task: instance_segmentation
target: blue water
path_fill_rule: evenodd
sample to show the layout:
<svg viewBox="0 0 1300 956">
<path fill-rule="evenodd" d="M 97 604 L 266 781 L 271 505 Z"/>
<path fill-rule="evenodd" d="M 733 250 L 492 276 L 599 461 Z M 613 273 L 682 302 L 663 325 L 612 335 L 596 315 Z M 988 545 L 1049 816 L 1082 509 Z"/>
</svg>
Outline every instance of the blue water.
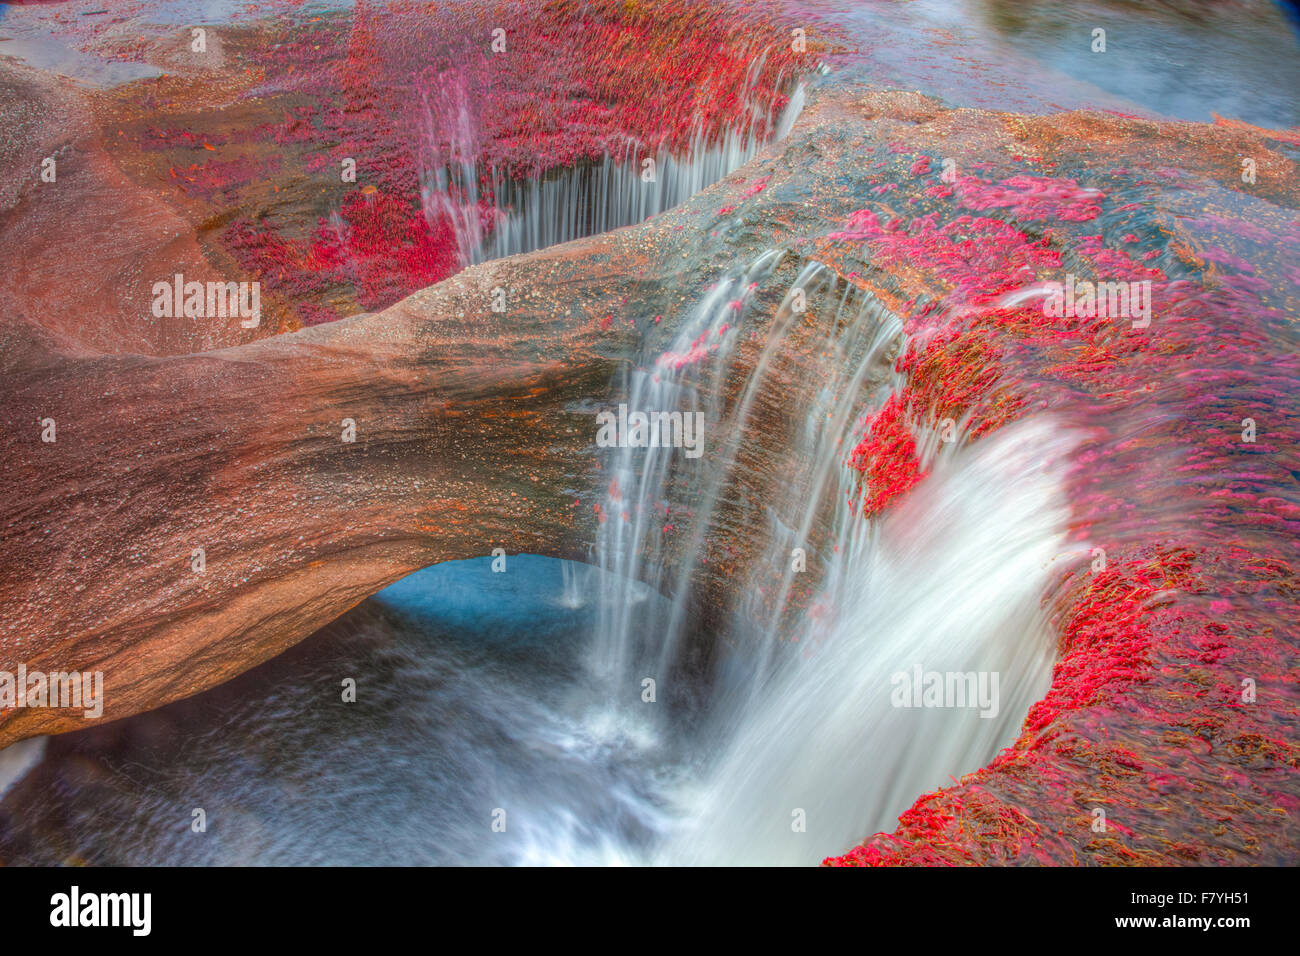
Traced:
<svg viewBox="0 0 1300 956">
<path fill-rule="evenodd" d="M 45 759 L 0 801 L 0 860 L 11 863 L 290 865 L 619 862 L 651 843 L 668 823 L 665 797 L 679 759 L 638 698 L 609 702 L 586 676 L 583 661 L 593 608 L 564 606 L 563 561 L 511 555 L 505 573 L 492 573 L 490 557 L 428 568 L 388 588 L 280 657 L 197 697 L 101 727 L 51 738 Z M 342 701 L 344 679 L 356 680 L 356 702 Z M 202 808 L 207 832 L 192 831 L 193 812 Z M 505 830 L 493 831 L 494 811 L 504 810 Z"/>
</svg>

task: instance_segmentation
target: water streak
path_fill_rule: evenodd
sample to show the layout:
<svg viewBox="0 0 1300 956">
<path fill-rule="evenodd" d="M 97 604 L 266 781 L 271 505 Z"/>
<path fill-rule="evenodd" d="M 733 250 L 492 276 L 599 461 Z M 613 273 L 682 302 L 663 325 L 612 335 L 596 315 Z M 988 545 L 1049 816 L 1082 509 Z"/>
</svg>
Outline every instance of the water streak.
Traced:
<svg viewBox="0 0 1300 956">
<path fill-rule="evenodd" d="M 424 144 L 421 196 L 426 219 L 451 223 L 463 265 L 519 254 L 641 222 L 674 207 L 742 166 L 769 142 L 785 138 L 805 105 L 805 85 L 795 82 L 780 115 L 767 115 L 747 91 L 750 105 L 744 122 L 716 132 L 700 117 L 684 152 L 664 147 L 651 151 L 632 141 L 596 161 L 554 170 L 541 177 L 521 180 L 481 162 L 477 120 L 465 82 L 452 74 L 441 78 L 436 95 L 423 94 Z M 764 55 L 751 62 L 745 89 L 752 92 L 764 67 Z"/>
<path fill-rule="evenodd" d="M 605 586 L 589 662 L 617 699 L 627 699 L 642 674 L 668 675 L 683 646 L 704 539 L 717 531 L 718 505 L 732 490 L 738 451 L 752 436 L 752 411 L 796 320 L 795 293 L 829 313 L 814 380 L 792 385 L 810 390 L 805 416 L 784 466 L 784 491 L 765 503 L 764 547 L 734 591 L 743 597 L 730 619 L 737 650 L 725 656 L 704 734 L 693 745 L 694 768 L 672 796 L 679 814 L 670 835 L 649 859 L 671 863 L 811 862 L 889 824 L 918 794 L 983 765 L 1012 739 L 1030 705 L 1047 688 L 1055 641 L 1040 602 L 1058 562 L 1069 556 L 1062 469 L 1076 437 L 1047 420 L 1026 421 L 974 446 L 941 442 L 933 430 L 917 428 L 927 480 L 882 521 L 865 521 L 854 508 L 858 476 L 845 462 L 849 439 L 899 384 L 888 359 L 904 347 L 900 321 L 869 294 L 839 284 L 833 273 L 816 263 L 805 265 L 778 309 L 762 350 L 732 404 L 722 401 L 750 292 L 785 256 L 772 249 L 746 270 L 726 276 L 708 293 L 659 360 L 632 375 L 629 406 L 649 411 L 707 409 L 712 445 L 694 469 L 663 448 L 622 448 L 612 453 L 606 471 L 613 476 L 595 552 Z M 981 716 L 975 707 L 903 708 L 891 705 L 894 675 L 919 671 L 981 675 L 999 681 L 995 712 Z M 812 601 L 792 608 L 798 570 L 790 558 L 795 547 L 805 548 L 821 582 Z M 670 561 L 665 531 L 692 536 L 675 565 Z M 671 598 L 647 613 L 642 592 L 635 581 Z M 684 486 L 691 514 L 672 516 L 667 504 Z M 830 507 L 832 539 L 815 543 L 815 525 Z"/>
</svg>

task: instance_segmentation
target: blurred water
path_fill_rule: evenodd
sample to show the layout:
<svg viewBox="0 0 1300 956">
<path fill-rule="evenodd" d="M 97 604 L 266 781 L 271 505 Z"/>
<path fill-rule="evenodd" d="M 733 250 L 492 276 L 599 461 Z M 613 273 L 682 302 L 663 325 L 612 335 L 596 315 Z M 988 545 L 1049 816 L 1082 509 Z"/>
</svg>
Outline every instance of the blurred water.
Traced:
<svg viewBox="0 0 1300 956">
<path fill-rule="evenodd" d="M 658 858 L 673 864 L 807 864 L 890 825 L 918 796 L 976 768 L 1013 741 L 1027 710 L 1048 688 L 1055 641 L 1040 602 L 1050 576 L 1069 556 L 1063 532 L 1067 511 L 1059 473 L 1073 438 L 1050 422 L 1038 420 L 1009 427 L 993 438 L 941 458 L 930 477 L 878 527 L 850 519 L 842 525 L 841 562 L 833 569 L 819 605 L 829 610 L 824 618 L 807 618 L 794 642 L 782 647 L 771 675 L 734 715 L 734 735 L 711 741 L 715 763 L 682 793 L 682 822 Z M 997 709 L 899 707 L 892 696 L 895 675 L 929 672 L 998 675 Z"/>
<path fill-rule="evenodd" d="M 592 612 L 571 610 L 562 604 L 562 561 L 514 555 L 505 574 L 492 573 L 489 558 L 428 568 L 382 593 L 281 657 L 194 699 L 85 732 L 52 738 L 46 758 L 0 805 L 0 858 L 8 863 L 175 864 L 411 864 L 558 862 L 563 854 L 596 860 L 649 844 L 662 822 L 657 806 L 662 767 L 673 762 L 669 746 L 630 716 L 590 706 L 579 661 Z M 355 704 L 342 702 L 342 682 L 350 677 L 358 684 Z M 192 811 L 206 812 L 207 832 L 191 832 Z M 490 829 L 497 807 L 505 810 L 505 833 Z"/>
<path fill-rule="evenodd" d="M 281 657 L 199 697 L 103 727 L 51 739 L 46 757 L 0 804 L 0 858 L 10 863 L 191 864 L 811 863 L 886 824 L 920 792 L 977 767 L 1010 741 L 1029 704 L 1045 690 L 1053 643 L 1037 602 L 1061 544 L 1059 487 L 1046 465 L 1064 442 L 1058 430 L 1035 425 L 1014 428 L 954 459 L 916 499 L 874 534 L 861 521 L 846 535 L 843 566 L 828 585 L 837 606 L 832 620 L 808 620 L 802 641 L 779 646 L 771 673 L 750 695 L 667 696 L 651 705 L 633 693 L 611 695 L 603 676 L 585 667 L 596 606 L 573 610 L 565 599 L 565 562 L 515 555 L 506 574 L 492 574 L 488 558 L 433 567 L 395 585 Z M 982 719 L 974 709 L 892 709 L 890 675 L 917 665 L 927 670 L 1000 672 L 998 719 Z M 641 589 L 647 619 L 669 617 L 667 601 Z M 617 584 L 585 565 L 596 595 L 618 594 Z M 189 830 L 195 807 L 206 812 L 207 833 Z M 357 681 L 356 703 L 341 701 L 344 678 Z M 790 828 L 794 810 L 808 814 L 805 831 Z M 505 832 L 491 830 L 497 810 L 505 811 Z"/>
<path fill-rule="evenodd" d="M 592 566 L 513 555 L 498 573 L 489 557 L 431 567 L 393 585 L 288 653 L 221 687 L 157 711 L 50 741 L 48 755 L 0 803 L 0 859 L 17 863 L 367 864 L 528 863 L 814 863 L 887 823 L 921 792 L 981 766 L 1012 739 L 1028 708 L 1046 689 L 1054 639 L 1039 605 L 1048 577 L 1067 553 L 1060 469 L 1073 440 L 1066 429 L 1025 420 L 972 447 L 923 442 L 930 479 L 884 521 L 863 521 L 851 505 L 855 478 L 841 452 L 860 415 L 876 408 L 889 386 L 887 354 L 900 345 L 901 324 L 871 296 L 842 288 L 820 265 L 803 268 L 795 283 L 831 314 L 821 367 L 799 384 L 808 418 L 779 467 L 790 471 L 765 506 L 778 519 L 752 531 L 760 557 L 736 568 L 739 607 L 723 633 L 701 633 L 691 610 L 696 558 L 678 561 L 658 511 L 675 479 L 685 480 L 692 511 L 671 517 L 695 556 L 706 533 L 717 534 L 740 448 L 756 426 L 749 413 L 794 320 L 787 294 L 761 357 L 732 406 L 721 402 L 750 285 L 765 280 L 784 254 L 774 249 L 715 284 L 669 346 L 632 382 L 631 399 L 648 411 L 706 407 L 712 424 L 708 454 L 689 464 L 662 449 L 609 449 L 610 492 Z M 971 706 L 893 707 L 893 676 L 914 670 L 997 674 L 999 693 L 986 717 Z M 814 599 L 801 605 L 787 563 L 791 545 L 801 541 L 820 572 Z M 719 660 L 714 672 L 680 667 L 689 651 L 713 644 Z M 831 540 L 811 540 L 815 516 L 830 506 Z M 776 588 L 770 615 L 743 598 Z M 195 808 L 206 813 L 207 832 L 189 830 Z M 342 701 L 343 681 L 356 680 L 356 702 Z M 690 344 L 708 339 L 714 346 L 691 358 Z"/>
<path fill-rule="evenodd" d="M 1133 3 L 1122 0 L 911 0 L 797 0 L 791 6 L 843 30 L 850 51 L 834 60 L 837 70 L 893 88 L 914 89 L 943 98 L 952 105 L 1024 112 L 1043 112 L 1094 107 L 1153 116 L 1209 122 L 1212 113 L 1275 129 L 1300 125 L 1300 39 L 1279 4 L 1257 0 L 1248 3 L 1178 2 Z M 1105 52 L 1093 52 L 1093 30 L 1105 30 Z"/>
<path fill-rule="evenodd" d="M 1046 688 L 1053 639 L 1038 604 L 1046 579 L 1085 545 L 1065 545 L 1061 468 L 1073 440 L 1067 430 L 1031 417 L 974 446 L 927 447 L 928 480 L 883 521 L 864 523 L 849 511 L 841 448 L 859 417 L 877 407 L 889 383 L 880 358 L 898 343 L 898 324 L 873 303 L 844 297 L 824 351 L 831 359 L 789 404 L 809 410 L 791 450 L 784 493 L 765 503 L 759 555 L 734 588 L 741 600 L 726 633 L 700 634 L 689 610 L 695 554 L 730 489 L 753 403 L 792 317 L 783 303 L 756 370 L 730 406 L 719 402 L 748 288 L 781 258 L 776 251 L 719 279 L 660 361 L 649 355 L 627 390 L 641 410 L 709 408 L 714 446 L 687 483 L 693 514 L 658 516 L 673 476 L 667 456 L 611 451 L 606 519 L 590 565 L 513 555 L 499 575 L 488 558 L 433 567 L 394 585 L 278 659 L 191 700 L 77 734 L 3 753 L 5 764 L 32 768 L 0 798 L 0 860 L 12 863 L 812 863 L 887 824 L 921 792 L 980 766 L 1012 737 L 1028 707 Z M 1092 106 L 1202 120 L 1213 112 L 1267 126 L 1298 123 L 1296 39 L 1279 14 L 1262 5 L 1240 13 L 1102 4 L 808 1 L 799 6 L 839 24 L 859 47 L 834 61 L 837 72 L 935 93 L 954 103 L 1029 111 Z M 968 709 L 890 707 L 893 675 L 912 670 L 998 673 L 1001 694 L 996 718 Z M 835 501 L 831 540 L 811 547 L 822 574 L 811 601 L 795 602 L 789 550 L 808 541 L 825 502 Z M 736 638 L 709 673 L 690 678 L 673 669 L 685 644 Z M 831 299 L 841 293 L 811 266 L 799 283 Z M 665 527 L 693 542 L 685 561 L 670 560 Z M 537 195 L 533 209 L 574 205 L 578 200 Z M 1107 29 L 1107 53 L 1091 53 L 1091 29 Z M 27 55 L 61 63 L 39 36 Z M 528 237 L 520 226 L 518 249 L 568 234 Z M 655 701 L 643 699 L 643 676 L 659 679 Z M 689 359 L 698 340 L 715 346 L 704 361 Z M 207 833 L 191 832 L 194 809 L 206 813 Z M 342 682 L 357 681 L 357 702 L 342 701 Z M 716 159 L 729 167 L 744 150 Z"/>
</svg>

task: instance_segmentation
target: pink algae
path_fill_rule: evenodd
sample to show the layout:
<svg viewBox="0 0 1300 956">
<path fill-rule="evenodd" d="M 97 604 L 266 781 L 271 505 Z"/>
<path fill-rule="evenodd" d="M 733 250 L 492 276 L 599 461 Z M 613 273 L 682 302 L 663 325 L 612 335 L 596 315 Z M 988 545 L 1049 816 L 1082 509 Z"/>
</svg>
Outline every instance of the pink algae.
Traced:
<svg viewBox="0 0 1300 956">
<path fill-rule="evenodd" d="M 904 383 L 874 418 L 848 460 L 862 474 L 864 513 L 876 514 L 923 479 L 907 423 L 965 419 L 974 441 L 1034 408 L 1048 408 L 1096 436 L 1079 450 L 1068 490 L 1075 538 L 1104 544 L 1105 560 L 1066 572 L 1044 600 L 1057 621 L 1061 652 L 1048 694 L 1032 708 L 1014 745 L 953 787 L 923 796 L 898 820 L 898 827 L 826 862 L 832 865 L 953 865 L 996 862 L 1234 862 L 1269 856 L 1275 808 L 1300 808 L 1293 786 L 1300 755 L 1283 737 L 1300 723 L 1300 709 L 1280 698 L 1243 705 L 1241 675 L 1277 685 L 1300 664 L 1294 609 L 1300 587 L 1293 565 L 1300 530 L 1294 449 L 1300 446 L 1300 401 L 1293 386 L 1300 369 L 1288 325 L 1267 300 L 1272 290 L 1242 254 L 1205 243 L 1207 268 L 1196 278 L 1172 278 L 1152 264 L 1160 249 L 1143 249 L 1138 231 L 1119 231 L 1114 246 L 1099 234 L 1069 231 L 1101 215 L 1107 194 L 1067 178 L 1012 176 L 995 182 L 965 178 L 953 198 L 928 190 L 931 202 L 952 204 L 911 220 L 886 219 L 870 205 L 853 214 L 822 250 L 833 264 L 862 245 L 875 269 L 860 284 L 886 269 L 940 300 L 919 310 L 900 307 L 913 344 L 897 363 Z M 1152 317 L 1145 329 L 1122 317 L 1051 318 L 1038 300 L 1007 297 L 1061 273 L 1067 249 L 1072 270 L 1113 281 L 1151 282 Z M 1242 841 L 1178 835 L 1204 813 L 1232 823 Z M 1151 815 L 1150 794 L 1168 795 L 1182 817 Z M 1267 419 L 1267 434 L 1242 440 L 1245 417 Z M 1012 217 L 1021 224 L 966 215 L 954 206 Z M 1109 829 L 1093 830 L 1093 806 L 1107 807 Z M 1225 778 L 1252 794 L 1247 802 L 1219 788 Z M 1149 424 L 1136 431 L 1125 421 L 1146 406 Z M 1248 225 L 1230 231 L 1245 240 L 1260 240 Z M 1035 237 L 1029 223 L 1050 223 L 1050 229 Z M 1173 188 L 1190 188 L 1182 176 L 1166 178 Z M 1175 500 L 1180 518 L 1168 521 Z"/>
</svg>

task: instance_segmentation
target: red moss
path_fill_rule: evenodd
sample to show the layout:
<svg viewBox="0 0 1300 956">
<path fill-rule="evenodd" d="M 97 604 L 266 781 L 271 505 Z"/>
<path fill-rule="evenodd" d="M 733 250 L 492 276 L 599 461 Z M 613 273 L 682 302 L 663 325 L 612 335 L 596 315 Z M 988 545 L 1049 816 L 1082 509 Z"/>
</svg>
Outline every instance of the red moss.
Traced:
<svg viewBox="0 0 1300 956">
<path fill-rule="evenodd" d="M 1045 408 L 1094 435 L 1077 453 L 1068 488 L 1076 537 L 1106 546 L 1106 567 L 1073 571 L 1043 598 L 1057 617 L 1061 653 L 1048 694 L 1031 709 L 1016 743 L 959 785 L 921 797 L 895 829 L 826 862 L 832 865 L 949 865 L 1008 861 L 1136 863 L 1277 861 L 1286 850 L 1272 839 L 1280 813 L 1296 813 L 1297 748 L 1281 737 L 1300 725 L 1300 708 L 1278 691 L 1300 665 L 1294 613 L 1300 587 L 1293 565 L 1300 528 L 1293 449 L 1300 446 L 1300 400 L 1293 386 L 1300 368 L 1287 318 L 1266 303 L 1275 292 L 1240 251 L 1205 242 L 1197 278 L 1169 278 L 1129 224 L 1152 204 L 1117 203 L 1107 224 L 1118 240 L 1078 229 L 1106 209 L 1108 190 L 1084 188 L 1074 179 L 1013 176 L 997 182 L 965 178 L 956 197 L 923 189 L 934 210 L 909 221 L 862 208 L 823 248 L 823 256 L 863 285 L 889 270 L 888 281 L 940 299 L 917 311 L 901 306 L 912 344 L 897 365 L 905 380 L 878 429 L 896 440 L 859 444 L 850 461 L 882 487 L 907 470 L 898 425 L 905 419 L 967 418 L 976 441 L 1032 407 Z M 1111 317 L 1052 318 L 1033 300 L 1012 304 L 1007 295 L 1047 279 L 1060 279 L 1064 260 L 1080 276 L 1152 283 L 1150 327 Z M 1268 229 L 1206 220 L 1205 225 L 1264 252 L 1277 240 Z M 962 215 L 959 205 L 1049 224 L 1038 237 L 1011 223 Z M 1268 701 L 1242 702 L 1242 676 L 1274 686 Z M 1197 816 L 1231 823 L 1231 837 L 1198 832 Z M 1187 820 L 1150 812 L 1151 801 L 1166 794 Z M 1241 437 L 1244 417 L 1269 422 L 1251 443 Z M 1181 191 L 1193 186 L 1182 174 L 1162 178 Z M 1093 810 L 1105 807 L 1108 825 L 1095 830 Z M 849 257 L 858 243 L 868 255 Z"/>
<path fill-rule="evenodd" d="M 923 477 L 915 442 L 905 423 L 903 397 L 894 394 L 872 419 L 863 438 L 850 454 L 849 463 L 861 473 L 864 486 L 861 502 L 862 514 L 867 517 L 878 513 L 897 497 L 914 487 Z"/>
<path fill-rule="evenodd" d="M 1143 681 L 1151 640 L 1149 616 L 1157 598 L 1189 585 L 1192 555 L 1188 552 L 1165 552 L 1152 561 L 1129 561 L 1120 566 L 1111 566 L 1089 576 L 1079 595 L 1068 604 L 1060 642 L 1061 659 L 1055 666 L 1053 684 L 1046 697 L 1032 707 L 1021 730 L 1022 749 L 1039 749 L 1050 736 L 1049 730 L 1063 714 L 1097 704 L 1122 692 L 1124 684 Z"/>
<path fill-rule="evenodd" d="M 224 130 L 144 127 L 136 132 L 140 150 L 163 155 L 178 194 L 211 206 L 202 219 L 232 223 L 217 236 L 256 279 L 281 291 L 281 306 L 306 323 L 356 308 L 381 309 L 421 286 L 439 281 L 462 267 L 460 244 L 448 215 L 425 204 L 421 185 L 444 168 L 469 169 L 471 181 L 452 187 L 450 197 L 489 232 L 495 221 L 494 184 L 499 176 L 522 179 L 580 163 L 670 152 L 679 156 L 695 144 L 714 144 L 727 133 L 768 136 L 797 72 L 812 66 L 820 48 L 814 39 L 802 55 L 790 50 L 789 27 L 761 6 L 706 0 L 540 0 L 506 4 L 357 3 L 352 11 L 285 18 L 227 38 L 255 81 L 230 113 L 248 108 L 256 120 Z M 142 83 L 135 115 L 157 113 L 156 83 Z M 286 201 L 264 195 L 304 181 L 320 184 Z M 345 158 L 356 163 L 356 185 L 340 184 L 339 171 Z M 493 30 L 505 30 L 506 51 L 493 52 Z"/>
<path fill-rule="evenodd" d="M 412 213 L 406 203 L 382 193 L 367 195 L 357 192 L 350 195 L 342 208 L 340 225 L 321 223 L 306 258 L 317 272 L 331 273 L 337 282 L 350 281 L 357 287 L 361 303 L 366 309 L 377 310 L 453 272 L 458 265 L 453 226 L 444 218 L 436 219 L 432 227 L 424 215 Z"/>
</svg>

